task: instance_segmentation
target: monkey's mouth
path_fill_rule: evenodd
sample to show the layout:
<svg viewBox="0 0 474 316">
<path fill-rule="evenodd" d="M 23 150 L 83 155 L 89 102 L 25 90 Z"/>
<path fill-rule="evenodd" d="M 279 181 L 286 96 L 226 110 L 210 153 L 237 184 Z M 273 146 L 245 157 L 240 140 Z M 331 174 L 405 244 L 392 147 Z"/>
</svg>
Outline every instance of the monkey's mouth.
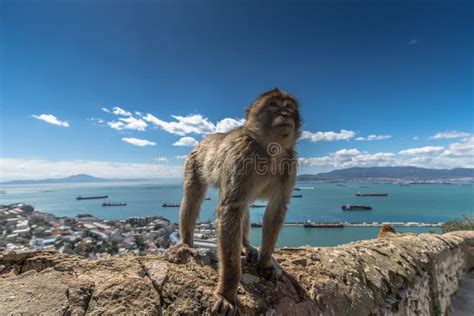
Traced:
<svg viewBox="0 0 474 316">
<path fill-rule="evenodd" d="M 274 125 L 274 128 L 277 129 L 279 135 L 285 138 L 286 138 L 293 134 L 294 126 L 293 124 L 286 122 L 282 122 L 284 123 L 281 123 Z"/>
<path fill-rule="evenodd" d="M 279 128 L 286 127 L 290 128 L 294 128 L 294 123 L 286 121 L 282 122 L 279 122 L 273 125 L 273 127 Z"/>
<path fill-rule="evenodd" d="M 293 126 L 292 124 L 288 123 L 283 123 L 275 125 L 275 127 L 288 127 L 292 128 Z"/>
</svg>

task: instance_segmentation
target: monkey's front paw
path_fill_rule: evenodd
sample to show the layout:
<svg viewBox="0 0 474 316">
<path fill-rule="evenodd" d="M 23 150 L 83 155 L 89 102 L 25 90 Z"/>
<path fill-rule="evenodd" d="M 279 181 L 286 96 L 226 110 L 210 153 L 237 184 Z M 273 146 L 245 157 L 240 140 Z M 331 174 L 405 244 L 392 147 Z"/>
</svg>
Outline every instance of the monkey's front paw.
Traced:
<svg viewBox="0 0 474 316">
<path fill-rule="evenodd" d="M 246 262 L 249 264 L 254 264 L 257 262 L 258 258 L 258 250 L 255 248 L 251 246 L 247 246 L 249 247 L 245 247 L 244 251 Z"/>
<path fill-rule="evenodd" d="M 194 257 L 196 253 L 196 251 L 188 246 L 187 244 L 182 243 L 177 245 L 176 245 L 169 248 L 164 252 L 165 258 L 168 261 L 173 263 L 180 264 L 187 262 L 187 261 L 190 257 Z"/>
<path fill-rule="evenodd" d="M 211 310 L 212 315 L 232 315 L 232 316 L 236 315 L 240 315 L 240 311 L 239 304 L 237 298 L 236 298 L 232 301 L 226 299 L 223 295 L 216 293 L 214 295 L 216 301 Z"/>
</svg>

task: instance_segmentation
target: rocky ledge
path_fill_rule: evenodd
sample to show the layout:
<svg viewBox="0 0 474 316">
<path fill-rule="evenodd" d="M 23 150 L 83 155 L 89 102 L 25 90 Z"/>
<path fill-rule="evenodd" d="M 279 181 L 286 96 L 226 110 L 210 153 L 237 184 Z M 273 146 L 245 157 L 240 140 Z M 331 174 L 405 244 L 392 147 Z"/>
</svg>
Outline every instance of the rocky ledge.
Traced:
<svg viewBox="0 0 474 316">
<path fill-rule="evenodd" d="M 452 296 L 456 291 L 463 275 L 474 267 L 474 231 L 462 231 L 442 235 L 428 234 L 387 237 L 329 248 L 316 248 L 278 249 L 273 257 L 282 268 L 277 281 L 271 282 L 260 278 L 251 266 L 244 266 L 238 293 L 243 314 L 303 315 L 308 314 L 338 315 L 401 314 L 444 314 L 449 308 Z M 198 249 L 177 255 L 169 251 L 160 256 L 146 257 L 122 256 L 99 260 L 93 260 L 52 252 L 9 253 L 0 255 L 0 304 L 2 313 L 55 314 L 208 314 L 213 300 L 212 293 L 217 282 L 215 254 L 211 250 Z"/>
</svg>

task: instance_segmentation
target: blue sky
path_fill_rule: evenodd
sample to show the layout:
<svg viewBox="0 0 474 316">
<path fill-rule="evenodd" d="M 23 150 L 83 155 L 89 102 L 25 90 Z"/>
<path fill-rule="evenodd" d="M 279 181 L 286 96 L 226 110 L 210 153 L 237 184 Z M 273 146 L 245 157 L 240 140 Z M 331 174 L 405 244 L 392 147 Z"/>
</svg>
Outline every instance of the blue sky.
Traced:
<svg viewBox="0 0 474 316">
<path fill-rule="evenodd" d="M 208 133 L 227 129 L 240 123 L 245 108 L 261 92 L 274 87 L 289 91 L 300 99 L 305 134 L 298 144 L 298 151 L 303 163 L 311 165 L 311 173 L 352 166 L 392 165 L 414 165 L 441 168 L 474 166 L 473 45 L 473 1 L 295 1 L 291 2 L 247 1 L 73 1 L 3 1 L 1 5 L 1 124 L 1 179 L 55 177 L 81 172 L 110 177 L 162 176 L 161 169 L 149 169 L 158 160 L 172 166 L 179 165 L 191 147 L 178 145 L 191 145 Z"/>
</svg>

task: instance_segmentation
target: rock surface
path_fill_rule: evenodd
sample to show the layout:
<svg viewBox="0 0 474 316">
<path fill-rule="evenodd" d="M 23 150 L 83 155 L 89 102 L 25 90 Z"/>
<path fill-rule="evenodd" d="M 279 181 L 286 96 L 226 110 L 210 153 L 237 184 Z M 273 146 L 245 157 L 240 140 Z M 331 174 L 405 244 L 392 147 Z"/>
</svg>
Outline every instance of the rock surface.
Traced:
<svg viewBox="0 0 474 316">
<path fill-rule="evenodd" d="M 409 314 L 434 314 L 446 312 L 464 274 L 474 267 L 474 231 L 466 231 L 437 235 L 432 234 L 408 235 L 359 242 L 332 248 L 317 248 L 277 249 L 274 257 L 284 270 L 276 282 L 267 281 L 259 277 L 252 266 L 243 266 L 243 276 L 238 292 L 243 314 L 305 315 L 314 314 L 332 315 Z M 0 255 L 0 305 L 2 313 L 55 314 L 194 314 L 204 314 L 209 313 L 213 298 L 212 293 L 217 282 L 216 261 L 208 251 L 190 251 L 177 260 L 169 254 L 152 257 L 123 256 L 95 261 L 53 252 L 10 253 Z"/>
</svg>

